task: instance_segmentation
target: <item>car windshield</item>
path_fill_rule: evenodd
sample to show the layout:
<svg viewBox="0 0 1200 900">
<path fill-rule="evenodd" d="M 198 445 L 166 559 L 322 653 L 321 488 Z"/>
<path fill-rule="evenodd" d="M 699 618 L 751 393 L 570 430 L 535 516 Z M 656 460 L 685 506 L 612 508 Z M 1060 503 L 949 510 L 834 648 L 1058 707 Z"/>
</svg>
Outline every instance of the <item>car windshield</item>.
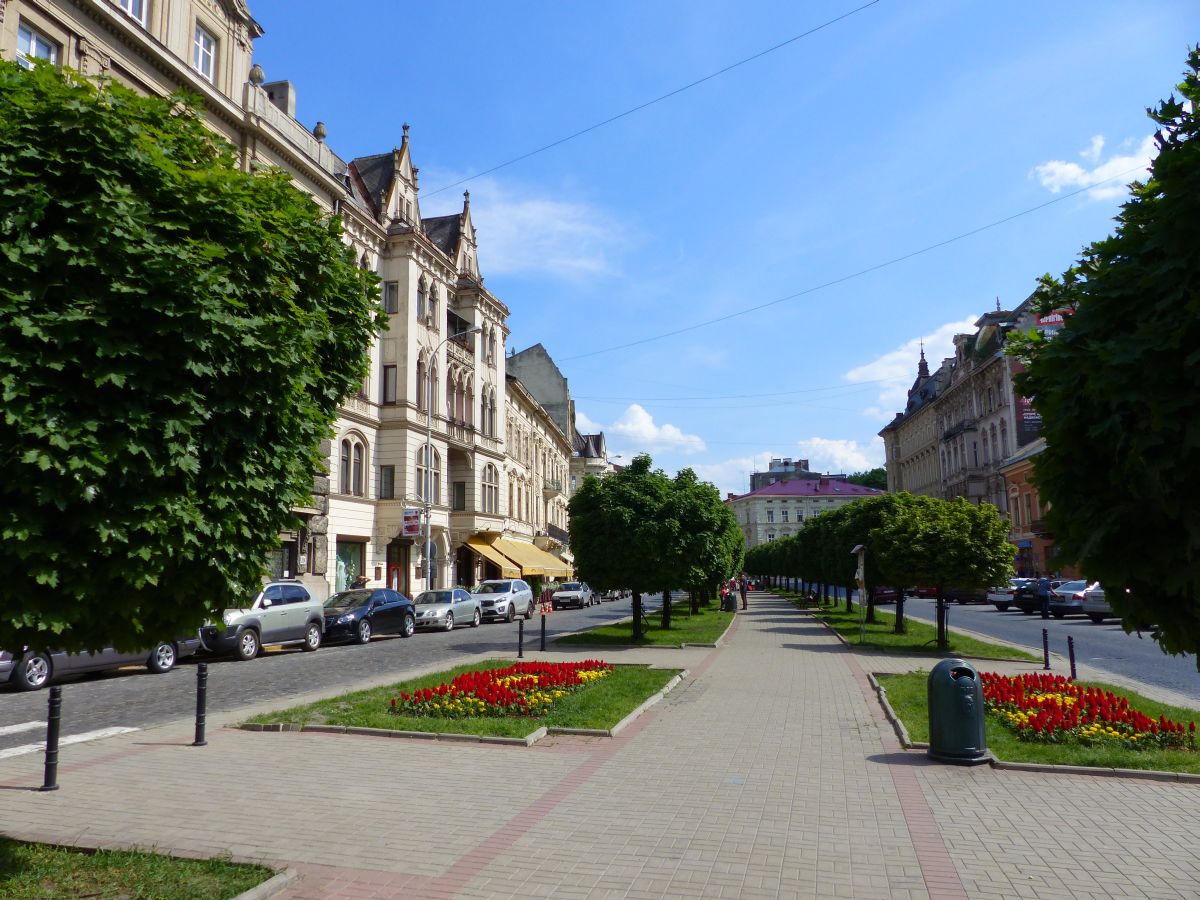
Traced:
<svg viewBox="0 0 1200 900">
<path fill-rule="evenodd" d="M 371 590 L 353 590 L 337 593 L 329 597 L 323 604 L 324 608 L 345 608 L 361 606 L 366 604 L 371 594 Z"/>
<path fill-rule="evenodd" d="M 453 600 L 453 592 L 449 590 L 424 591 L 415 598 L 415 605 L 451 604 Z"/>
<path fill-rule="evenodd" d="M 511 590 L 511 582 L 490 582 L 482 584 L 473 592 L 477 594 L 486 594 L 509 593 Z"/>
<path fill-rule="evenodd" d="M 1078 581 L 1071 581 L 1062 583 L 1057 589 L 1058 590 L 1065 593 L 1069 592 L 1082 591 L 1087 587 L 1087 582 L 1082 580 Z"/>
<path fill-rule="evenodd" d="M 580 584 L 576 582 L 566 582 L 561 585 L 559 589 L 561 591 L 580 591 Z"/>
</svg>

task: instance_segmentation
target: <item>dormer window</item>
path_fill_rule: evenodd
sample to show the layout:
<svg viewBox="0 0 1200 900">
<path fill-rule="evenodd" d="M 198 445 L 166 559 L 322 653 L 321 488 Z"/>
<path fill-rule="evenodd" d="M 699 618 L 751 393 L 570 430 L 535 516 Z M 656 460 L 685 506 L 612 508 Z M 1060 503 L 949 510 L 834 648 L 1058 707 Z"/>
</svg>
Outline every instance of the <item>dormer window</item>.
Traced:
<svg viewBox="0 0 1200 900">
<path fill-rule="evenodd" d="M 117 0 L 117 5 L 131 17 L 144 27 L 146 23 L 147 4 L 146 0 Z"/>
</svg>

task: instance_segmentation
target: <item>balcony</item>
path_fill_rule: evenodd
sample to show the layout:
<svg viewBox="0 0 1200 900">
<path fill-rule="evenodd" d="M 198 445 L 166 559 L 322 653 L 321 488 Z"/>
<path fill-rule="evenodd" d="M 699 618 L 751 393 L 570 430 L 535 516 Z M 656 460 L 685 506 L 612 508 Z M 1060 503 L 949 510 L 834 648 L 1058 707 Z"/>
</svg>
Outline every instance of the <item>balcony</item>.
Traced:
<svg viewBox="0 0 1200 900">
<path fill-rule="evenodd" d="M 1047 537 L 1051 534 L 1046 521 L 1043 519 L 1034 519 L 1029 526 L 1029 531 L 1036 536 L 1043 537 Z"/>
<path fill-rule="evenodd" d="M 473 369 L 475 364 L 475 358 L 473 349 L 468 342 L 469 338 L 453 339 L 446 343 L 446 348 L 449 358 L 470 369 Z"/>
<path fill-rule="evenodd" d="M 562 483 L 557 480 L 547 480 L 543 482 L 543 498 L 548 500 L 563 494 Z"/>
<path fill-rule="evenodd" d="M 547 524 L 545 529 L 548 536 L 564 544 L 569 544 L 569 531 L 553 524 Z"/>
</svg>

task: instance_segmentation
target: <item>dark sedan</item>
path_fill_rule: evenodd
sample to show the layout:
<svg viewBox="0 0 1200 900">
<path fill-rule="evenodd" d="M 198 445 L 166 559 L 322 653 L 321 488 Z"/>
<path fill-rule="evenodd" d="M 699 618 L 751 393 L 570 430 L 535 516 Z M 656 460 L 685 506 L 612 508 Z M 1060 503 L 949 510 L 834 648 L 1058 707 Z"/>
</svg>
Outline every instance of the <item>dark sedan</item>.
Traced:
<svg viewBox="0 0 1200 900">
<path fill-rule="evenodd" d="M 406 638 L 412 635 L 415 629 L 415 613 L 412 601 L 395 591 L 388 589 L 363 589 L 347 590 L 333 595 L 324 602 L 324 641 L 352 640 L 360 644 L 368 644 L 373 634 L 397 634 Z"/>
<path fill-rule="evenodd" d="M 128 665 L 145 665 L 151 672 L 162 674 L 171 670 L 179 659 L 194 655 L 200 646 L 199 635 L 191 635 L 169 642 L 162 642 L 147 650 L 124 652 L 109 648 L 90 653 L 67 653 L 59 651 L 11 653 L 0 650 L 0 683 L 9 682 L 19 691 L 36 690 L 65 676 L 113 669 Z"/>
</svg>

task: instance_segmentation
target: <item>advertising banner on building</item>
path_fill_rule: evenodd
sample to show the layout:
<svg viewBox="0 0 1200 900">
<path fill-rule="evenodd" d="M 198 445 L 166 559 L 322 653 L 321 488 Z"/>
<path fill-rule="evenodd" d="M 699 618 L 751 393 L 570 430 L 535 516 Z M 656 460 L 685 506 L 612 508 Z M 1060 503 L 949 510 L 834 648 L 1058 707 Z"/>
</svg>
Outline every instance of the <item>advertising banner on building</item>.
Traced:
<svg viewBox="0 0 1200 900">
<path fill-rule="evenodd" d="M 420 517 L 420 509 L 416 508 L 405 508 L 403 512 L 403 521 L 402 536 L 407 537 L 417 537 L 421 534 Z"/>
<path fill-rule="evenodd" d="M 1022 396 L 1014 390 L 1015 414 L 1015 447 L 1019 449 L 1037 439 L 1040 433 L 1042 422 L 1041 416 L 1034 407 L 1032 399 Z M 1023 371 L 1023 366 L 1017 359 L 1010 359 L 1010 369 L 1013 377 Z"/>
<path fill-rule="evenodd" d="M 1047 339 L 1053 338 L 1065 323 L 1067 317 L 1073 314 L 1073 309 L 1066 307 L 1056 309 L 1046 314 L 1037 316 L 1035 322 L 1036 329 Z"/>
</svg>

